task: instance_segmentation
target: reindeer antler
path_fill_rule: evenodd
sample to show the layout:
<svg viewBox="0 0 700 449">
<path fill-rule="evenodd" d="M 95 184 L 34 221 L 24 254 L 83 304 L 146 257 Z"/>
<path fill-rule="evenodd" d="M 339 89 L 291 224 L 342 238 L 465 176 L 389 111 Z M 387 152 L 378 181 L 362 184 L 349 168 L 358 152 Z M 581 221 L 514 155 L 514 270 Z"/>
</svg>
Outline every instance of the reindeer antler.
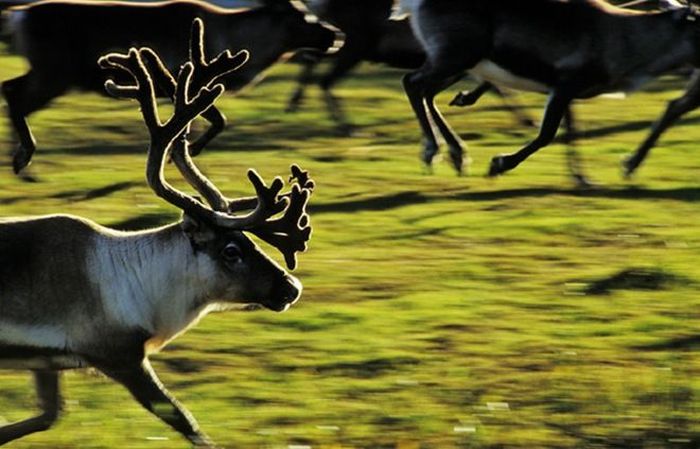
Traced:
<svg viewBox="0 0 700 449">
<path fill-rule="evenodd" d="M 295 182 L 289 194 L 289 205 L 282 216 L 274 220 L 269 220 L 252 230 L 254 234 L 271 245 L 279 249 L 284 256 L 287 266 L 291 269 L 296 268 L 296 252 L 302 252 L 306 250 L 306 244 L 311 236 L 312 229 L 310 223 L 310 218 L 306 211 L 306 206 L 315 186 L 313 181 L 308 177 L 308 172 L 302 170 L 296 165 L 292 165 L 291 169 L 292 173 L 291 181 Z"/>
<path fill-rule="evenodd" d="M 154 51 L 148 48 L 130 49 L 127 55 L 114 53 L 101 57 L 99 62 L 102 67 L 121 70 L 132 76 L 135 81 L 135 85 L 118 85 L 111 80 L 105 83 L 106 90 L 115 97 L 136 99 L 140 104 L 143 117 L 151 137 L 147 167 L 147 181 L 157 195 L 181 209 L 189 215 L 212 225 L 251 232 L 278 249 L 282 253 L 289 268 L 296 268 L 296 252 L 304 251 L 311 234 L 311 227 L 306 207 L 314 185 L 308 174 L 296 165 L 292 166 L 292 190 L 288 193 L 280 194 L 285 182 L 277 176 L 268 187 L 259 175 L 252 168 L 247 174 L 256 192 L 256 198 L 227 199 L 195 165 L 188 153 L 187 131 L 192 120 L 209 108 L 223 91 L 223 86 L 215 83 L 220 77 L 239 67 L 247 58 L 247 53 L 241 52 L 233 56 L 227 50 L 208 63 L 205 59 L 203 47 L 203 24 L 197 19 L 193 25 L 190 54 L 192 61 L 183 64 L 176 81 Z M 211 209 L 197 199 L 174 188 L 164 179 L 163 172 L 167 152 L 172 152 L 173 159 L 187 181 L 205 197 Z M 174 114 L 163 124 L 156 108 L 154 78 L 174 102 Z M 234 216 L 233 212 L 251 209 L 246 216 Z M 198 91 L 192 100 L 190 92 L 196 85 Z"/>
</svg>

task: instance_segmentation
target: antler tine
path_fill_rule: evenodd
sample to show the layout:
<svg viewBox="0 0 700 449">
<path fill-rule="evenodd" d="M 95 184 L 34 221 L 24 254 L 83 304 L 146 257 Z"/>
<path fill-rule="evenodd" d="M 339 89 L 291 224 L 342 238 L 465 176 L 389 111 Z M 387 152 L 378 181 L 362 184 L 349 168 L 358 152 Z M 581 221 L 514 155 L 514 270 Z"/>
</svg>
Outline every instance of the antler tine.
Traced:
<svg viewBox="0 0 700 449">
<path fill-rule="evenodd" d="M 237 69 L 247 61 L 249 55 L 247 51 L 241 51 L 234 56 L 228 51 L 222 52 L 210 64 L 206 62 L 204 50 L 204 25 L 200 19 L 196 19 L 193 23 L 190 44 L 190 61 L 194 66 L 194 71 L 190 86 L 192 88 L 208 86 L 220 77 Z M 195 188 L 215 210 L 222 212 L 228 211 L 229 200 L 222 193 L 196 166 L 190 156 L 189 143 L 186 139 L 177 139 L 171 150 L 171 158 L 187 182 Z M 152 75 L 160 89 L 175 102 L 177 83 L 170 72 L 161 61 L 157 54 L 150 49 L 142 49 L 141 53 Z M 249 209 L 256 207 L 253 202 Z M 252 201 L 258 201 L 254 197 Z"/>
<path fill-rule="evenodd" d="M 197 18 L 193 21 L 190 42 L 190 61 L 195 65 L 195 86 L 204 86 L 217 82 L 219 78 L 237 69 L 248 61 L 250 53 L 246 50 L 241 50 L 234 55 L 227 49 L 220 53 L 210 61 L 207 61 L 204 43 L 204 25 L 201 19 Z"/>
<path fill-rule="evenodd" d="M 278 249 L 283 255 L 288 268 L 292 270 L 296 268 L 296 253 L 306 251 L 307 243 L 311 236 L 312 228 L 310 224 L 310 219 L 306 211 L 306 207 L 312 191 L 306 188 L 300 188 L 298 184 L 294 184 L 289 195 L 289 205 L 282 216 L 274 220 L 269 220 L 250 231 L 255 235 Z"/>
<path fill-rule="evenodd" d="M 126 72 L 136 80 L 136 85 L 118 85 L 113 81 L 106 82 L 106 87 L 110 93 L 115 93 L 118 97 L 136 98 L 139 102 L 144 120 L 151 136 L 147 166 L 147 179 L 151 188 L 162 198 L 196 217 L 211 219 L 214 212 L 195 199 L 173 188 L 163 177 L 163 170 L 165 155 L 172 142 L 180 135 L 183 140 L 182 133 L 192 120 L 213 104 L 215 100 L 223 91 L 223 85 L 217 85 L 212 88 L 202 87 L 195 98 L 190 101 L 187 86 L 191 80 L 193 67 L 190 63 L 185 64 L 181 69 L 176 82 L 176 99 L 174 115 L 164 124 L 160 120 L 156 106 L 155 91 L 152 78 L 142 58 L 143 49 L 137 50 L 132 48 L 127 55 L 112 53 L 98 60 L 102 67 L 117 69 Z"/>
<path fill-rule="evenodd" d="M 98 60 L 98 64 L 103 68 L 111 68 L 121 70 L 132 76 L 137 83 L 134 85 L 118 85 L 112 80 L 105 81 L 105 87 L 108 93 L 112 94 L 120 98 L 132 98 L 137 100 L 140 104 L 144 121 L 149 130 L 159 129 L 162 125 L 158 114 L 153 86 L 152 82 L 143 64 L 139 51 L 135 48 L 131 48 L 126 55 L 117 53 L 111 53 L 102 57 Z"/>
<path fill-rule="evenodd" d="M 305 189 L 313 192 L 315 185 L 314 181 L 310 177 L 308 171 L 304 171 L 297 164 L 292 164 L 290 168 L 292 173 L 289 178 L 289 182 L 298 185 L 301 189 Z M 257 206 L 257 197 L 244 197 L 230 200 L 228 204 L 228 212 L 238 212 L 253 209 Z M 282 197 L 290 197 L 291 191 L 280 195 Z"/>
</svg>

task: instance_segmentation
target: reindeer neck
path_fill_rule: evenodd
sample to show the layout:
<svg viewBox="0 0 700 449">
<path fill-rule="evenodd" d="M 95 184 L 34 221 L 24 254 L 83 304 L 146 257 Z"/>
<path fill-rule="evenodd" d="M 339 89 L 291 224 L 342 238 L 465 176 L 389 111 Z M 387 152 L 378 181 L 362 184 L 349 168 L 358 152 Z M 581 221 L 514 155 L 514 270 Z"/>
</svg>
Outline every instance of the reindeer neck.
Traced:
<svg viewBox="0 0 700 449">
<path fill-rule="evenodd" d="M 160 347 L 195 323 L 206 312 L 207 301 L 212 293 L 214 277 L 213 261 L 205 255 L 194 251 L 190 242 L 177 223 L 163 228 L 135 233 L 110 232 L 97 238 L 91 266 L 98 283 L 105 313 L 112 319 L 127 328 L 140 328 L 153 337 L 150 345 Z"/>
</svg>

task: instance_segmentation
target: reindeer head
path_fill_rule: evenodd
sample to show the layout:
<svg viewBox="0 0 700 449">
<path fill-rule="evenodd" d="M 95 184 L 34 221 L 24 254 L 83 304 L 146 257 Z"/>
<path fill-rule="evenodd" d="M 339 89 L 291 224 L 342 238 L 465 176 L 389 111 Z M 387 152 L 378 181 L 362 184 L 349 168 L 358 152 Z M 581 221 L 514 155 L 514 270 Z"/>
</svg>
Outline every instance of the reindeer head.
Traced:
<svg viewBox="0 0 700 449">
<path fill-rule="evenodd" d="M 245 233 L 255 235 L 281 251 L 289 269 L 296 268 L 296 253 L 304 250 L 312 232 L 306 207 L 315 183 L 297 166 L 292 166 L 291 189 L 283 194 L 284 181 L 278 177 L 268 186 L 253 169 L 247 173 L 256 193 L 256 197 L 228 199 L 198 169 L 189 155 L 187 135 L 191 122 L 214 103 L 224 89 L 217 79 L 246 63 L 248 55 L 245 51 L 233 55 L 226 50 L 211 61 L 205 57 L 203 45 L 203 24 L 198 18 L 193 25 L 189 62 L 183 64 L 176 81 L 156 54 L 149 48 L 130 49 L 128 54 L 113 53 L 100 58 L 100 66 L 127 73 L 136 83 L 132 85 L 119 85 L 110 80 L 105 83 L 106 90 L 115 97 L 136 99 L 140 104 L 143 117 L 150 134 L 150 141 L 146 174 L 149 185 L 158 196 L 181 209 L 185 215 L 181 228 L 189 240 L 198 260 L 198 265 L 206 267 L 198 273 L 204 275 L 216 302 L 259 303 L 273 310 L 282 311 L 297 300 L 301 292 L 301 283 L 263 253 Z M 177 190 L 163 178 L 164 164 L 169 154 L 183 176 L 206 200 L 209 205 L 195 197 Z M 170 92 L 174 103 L 174 114 L 165 123 L 161 121 L 156 107 L 155 83 L 166 92 Z"/>
</svg>

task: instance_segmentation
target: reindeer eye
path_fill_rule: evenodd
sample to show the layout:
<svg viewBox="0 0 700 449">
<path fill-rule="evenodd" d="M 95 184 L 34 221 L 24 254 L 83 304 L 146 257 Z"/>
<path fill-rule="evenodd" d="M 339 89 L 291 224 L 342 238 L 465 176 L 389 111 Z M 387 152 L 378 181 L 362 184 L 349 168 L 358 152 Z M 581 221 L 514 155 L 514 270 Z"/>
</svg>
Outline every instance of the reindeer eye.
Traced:
<svg viewBox="0 0 700 449">
<path fill-rule="evenodd" d="M 228 261 L 237 263 L 242 261 L 242 254 L 240 248 L 234 243 L 229 243 L 222 251 L 221 253 L 224 259 Z"/>
</svg>

